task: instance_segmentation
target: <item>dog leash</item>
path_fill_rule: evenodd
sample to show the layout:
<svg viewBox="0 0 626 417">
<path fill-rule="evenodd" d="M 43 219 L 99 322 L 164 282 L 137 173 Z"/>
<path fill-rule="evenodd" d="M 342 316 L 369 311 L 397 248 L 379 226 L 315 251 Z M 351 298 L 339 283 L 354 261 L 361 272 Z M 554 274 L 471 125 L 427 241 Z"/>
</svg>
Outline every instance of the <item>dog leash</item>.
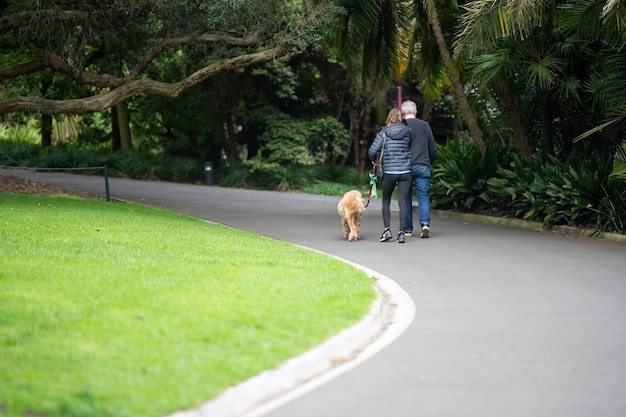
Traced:
<svg viewBox="0 0 626 417">
<path fill-rule="evenodd" d="M 369 183 L 370 185 L 368 194 L 367 203 L 364 204 L 364 208 L 367 208 L 369 206 L 370 200 L 372 196 L 375 198 L 377 197 L 376 182 L 376 168 L 378 164 L 378 162 L 374 162 L 373 165 L 372 171 L 369 175 L 370 180 Z"/>
<path fill-rule="evenodd" d="M 384 130 L 382 130 L 383 140 L 379 157 L 378 157 L 377 161 L 373 161 L 372 171 L 369 175 L 370 179 L 370 186 L 368 196 L 368 200 L 364 207 L 367 208 L 369 204 L 371 197 L 377 198 L 377 192 L 376 188 L 377 178 L 376 171 L 377 165 L 382 163 L 385 148 L 384 148 L 387 136 Z"/>
<path fill-rule="evenodd" d="M 377 198 L 377 192 L 376 188 L 377 178 L 376 171 L 377 165 L 382 163 L 383 159 L 383 156 L 385 148 L 384 148 L 387 136 L 384 130 L 382 130 L 383 140 L 379 157 L 378 157 L 377 161 L 373 161 L 372 171 L 369 175 L 370 179 L 370 187 L 368 195 L 368 200 L 364 207 L 367 208 L 369 204 L 371 197 Z"/>
</svg>

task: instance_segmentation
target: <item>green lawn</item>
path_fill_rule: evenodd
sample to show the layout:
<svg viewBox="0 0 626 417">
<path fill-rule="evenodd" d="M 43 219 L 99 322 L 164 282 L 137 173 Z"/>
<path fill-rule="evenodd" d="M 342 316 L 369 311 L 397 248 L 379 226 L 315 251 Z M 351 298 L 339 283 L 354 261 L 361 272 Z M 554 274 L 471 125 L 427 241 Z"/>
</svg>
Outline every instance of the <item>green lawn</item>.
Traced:
<svg viewBox="0 0 626 417">
<path fill-rule="evenodd" d="M 164 416 L 177 410 L 197 407 L 226 388 L 284 362 L 363 318 L 377 294 L 368 275 L 332 258 L 299 247 L 170 212 L 131 204 L 84 200 L 68 196 L 31 196 L 0 193 L 0 415 L 7 417 L 31 415 L 97 417 L 118 416 L 131 417 Z"/>
</svg>

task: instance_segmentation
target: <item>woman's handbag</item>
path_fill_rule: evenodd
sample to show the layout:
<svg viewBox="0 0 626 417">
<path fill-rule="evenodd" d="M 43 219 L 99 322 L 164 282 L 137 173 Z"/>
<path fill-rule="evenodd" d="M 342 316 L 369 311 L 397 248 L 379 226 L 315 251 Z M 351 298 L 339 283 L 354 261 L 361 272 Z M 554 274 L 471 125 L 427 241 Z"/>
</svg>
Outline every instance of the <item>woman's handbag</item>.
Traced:
<svg viewBox="0 0 626 417">
<path fill-rule="evenodd" d="M 377 162 L 376 165 L 376 180 L 378 184 L 382 183 L 384 174 L 382 162 Z"/>
<path fill-rule="evenodd" d="M 386 135 L 384 131 L 382 132 L 383 136 L 383 142 L 379 156 L 378 160 L 375 164 L 375 167 L 376 179 L 378 183 L 382 183 L 384 174 L 383 162 L 384 148 L 386 140 Z"/>
</svg>

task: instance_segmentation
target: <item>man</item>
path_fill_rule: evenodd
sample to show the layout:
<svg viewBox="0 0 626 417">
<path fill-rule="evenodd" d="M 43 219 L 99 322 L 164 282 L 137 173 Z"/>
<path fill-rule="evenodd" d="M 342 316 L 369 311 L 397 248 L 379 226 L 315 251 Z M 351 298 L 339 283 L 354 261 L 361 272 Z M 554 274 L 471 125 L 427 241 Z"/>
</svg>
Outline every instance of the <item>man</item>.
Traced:
<svg viewBox="0 0 626 417">
<path fill-rule="evenodd" d="M 431 177 L 431 166 L 436 157 L 437 153 L 434 137 L 431 128 L 427 122 L 416 117 L 417 111 L 416 103 L 407 99 L 402 104 L 401 108 L 406 114 L 406 122 L 412 134 L 412 140 L 410 145 L 412 172 L 412 177 L 415 187 L 418 205 L 419 219 L 421 229 L 420 238 L 428 238 L 430 235 L 430 208 L 429 189 Z M 409 195 L 407 199 L 407 218 L 405 232 L 405 236 L 411 236 L 413 231 L 412 191 L 409 191 Z"/>
</svg>

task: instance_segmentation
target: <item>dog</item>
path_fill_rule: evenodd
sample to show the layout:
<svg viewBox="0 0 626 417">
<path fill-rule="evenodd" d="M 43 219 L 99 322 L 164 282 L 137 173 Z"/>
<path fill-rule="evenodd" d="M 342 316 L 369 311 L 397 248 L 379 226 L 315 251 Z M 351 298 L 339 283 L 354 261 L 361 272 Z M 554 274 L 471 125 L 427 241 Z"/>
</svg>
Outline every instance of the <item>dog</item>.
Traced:
<svg viewBox="0 0 626 417">
<path fill-rule="evenodd" d="M 359 239 L 359 232 L 363 214 L 365 210 L 364 200 L 360 191 L 356 190 L 352 190 L 347 192 L 346 192 L 338 204 L 337 209 L 342 221 L 344 235 L 344 239 L 348 239 L 349 243 Z"/>
</svg>

